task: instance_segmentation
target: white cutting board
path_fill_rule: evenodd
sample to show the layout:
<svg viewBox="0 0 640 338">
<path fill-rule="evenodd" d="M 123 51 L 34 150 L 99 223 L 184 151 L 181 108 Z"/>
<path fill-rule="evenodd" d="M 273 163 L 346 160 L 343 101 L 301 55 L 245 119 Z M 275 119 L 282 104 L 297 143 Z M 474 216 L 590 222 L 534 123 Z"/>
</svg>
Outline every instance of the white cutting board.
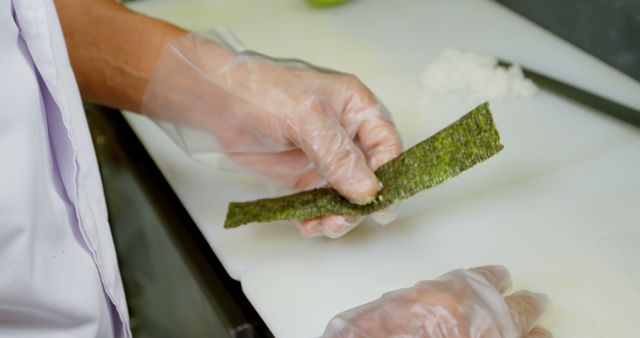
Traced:
<svg viewBox="0 0 640 338">
<path fill-rule="evenodd" d="M 221 229 L 228 201 L 240 201 L 264 197 L 268 192 L 252 179 L 214 170 L 191 161 L 146 118 L 129 114 L 125 115 L 232 277 L 241 281 L 248 297 L 277 337 L 307 337 L 320 334 L 329 317 L 342 310 L 378 297 L 381 293 L 428 279 L 454 268 L 493 263 L 506 264 L 514 274 L 515 286 L 549 293 L 555 305 L 545 323 L 559 337 L 635 337 L 640 299 L 640 199 L 640 130 L 543 91 L 531 99 L 491 103 L 505 149 L 502 153 L 461 176 L 403 203 L 399 220 L 384 229 L 368 223 L 341 240 L 301 239 L 291 223 L 249 225 L 229 232 Z M 321 65 L 355 73 L 375 91 L 392 112 L 407 147 L 452 122 L 478 102 L 444 97 L 441 106 L 427 109 L 420 104 L 422 95 L 418 79 L 424 65 L 446 48 L 452 47 L 501 56 L 640 108 L 640 84 L 492 2 L 479 0 L 453 1 L 412 1 L 356 0 L 344 6 L 327 9 L 310 8 L 301 0 L 182 1 L 171 2 L 155 0 L 131 3 L 131 7 L 195 30 L 227 24 L 247 46 L 270 55 L 299 57 Z"/>
</svg>

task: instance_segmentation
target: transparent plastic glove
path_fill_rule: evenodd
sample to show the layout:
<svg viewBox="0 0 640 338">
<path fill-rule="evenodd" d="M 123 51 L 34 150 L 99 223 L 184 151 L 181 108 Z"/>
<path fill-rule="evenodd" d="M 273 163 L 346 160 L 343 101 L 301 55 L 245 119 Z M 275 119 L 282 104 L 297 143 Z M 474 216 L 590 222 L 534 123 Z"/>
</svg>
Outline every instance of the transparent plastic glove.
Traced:
<svg viewBox="0 0 640 338">
<path fill-rule="evenodd" d="M 228 32 L 213 32 L 208 35 L 190 34 L 170 43 L 161 55 L 143 101 L 142 112 L 158 121 L 174 140 L 193 157 L 216 166 L 222 153 L 234 162 L 258 174 L 278 181 L 291 188 L 301 190 L 330 185 L 354 203 L 364 204 L 373 200 L 380 188 L 373 171 L 380 166 L 400 154 L 402 150 L 401 141 L 388 112 L 371 91 L 354 76 L 319 68 L 298 60 L 276 59 L 243 49 Z M 299 229 L 306 236 L 325 235 L 338 238 L 359 223 L 362 218 L 345 218 L 338 215 L 303 221 Z"/>
<path fill-rule="evenodd" d="M 365 217 L 326 216 L 303 221 L 298 224 L 298 228 L 301 234 L 308 237 L 326 236 L 332 238 L 339 238 L 357 226 Z M 397 204 L 394 204 L 382 210 L 377 211 L 370 215 L 373 220 L 382 225 L 386 225 L 394 220 L 397 214 Z"/>
<path fill-rule="evenodd" d="M 325 338 L 371 338 L 375 337 L 430 338 L 552 338 L 548 331 L 537 325 L 548 303 L 547 296 L 522 290 L 504 297 L 504 293 L 512 286 L 509 272 L 503 266 L 486 266 L 466 270 L 454 270 L 432 281 L 423 281 L 412 287 L 387 293 L 377 300 L 339 314 L 330 321 L 323 336 Z"/>
</svg>

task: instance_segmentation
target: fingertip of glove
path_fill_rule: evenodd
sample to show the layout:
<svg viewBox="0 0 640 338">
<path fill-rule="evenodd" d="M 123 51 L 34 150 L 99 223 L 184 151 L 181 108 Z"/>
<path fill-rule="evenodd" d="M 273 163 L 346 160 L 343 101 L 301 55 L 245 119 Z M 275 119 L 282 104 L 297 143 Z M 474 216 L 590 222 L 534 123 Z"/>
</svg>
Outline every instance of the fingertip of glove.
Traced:
<svg viewBox="0 0 640 338">
<path fill-rule="evenodd" d="M 335 239 L 339 238 L 343 236 L 358 225 L 362 218 L 360 217 L 350 217 L 338 216 L 332 215 L 334 216 L 328 216 L 323 219 L 322 224 L 323 229 L 325 236 L 330 238 Z"/>
<path fill-rule="evenodd" d="M 525 290 L 520 290 L 509 296 L 512 297 L 516 297 L 520 299 L 528 299 L 527 304 L 532 305 L 530 304 L 535 304 L 536 309 L 541 313 L 545 312 L 551 304 L 550 298 L 546 294 L 542 293 Z"/>
<path fill-rule="evenodd" d="M 313 238 L 318 237 L 323 235 L 323 229 L 320 222 L 320 219 L 310 219 L 308 220 L 301 221 L 296 224 L 299 231 L 300 235 L 306 238 Z"/>
<path fill-rule="evenodd" d="M 509 290 L 512 286 L 512 282 L 510 274 L 508 270 L 505 266 L 501 265 L 487 265 L 469 269 L 469 271 L 473 272 L 481 276 L 489 283 L 497 289 L 500 293 L 504 293 Z"/>
<path fill-rule="evenodd" d="M 549 331 L 541 326 L 537 326 L 525 337 L 528 338 L 553 338 L 553 334 Z"/>
<path fill-rule="evenodd" d="M 365 205 L 370 203 L 375 200 L 378 192 L 382 189 L 382 185 L 373 174 L 373 177 L 367 177 L 359 180 L 353 183 L 347 190 L 342 192 L 343 197 L 344 196 L 352 203 L 360 205 Z"/>
<path fill-rule="evenodd" d="M 523 290 L 522 290 L 505 297 L 505 301 L 511 313 L 511 316 L 516 326 L 523 334 L 529 331 L 539 323 L 545 314 L 550 303 L 549 299 L 545 294 Z"/>
<path fill-rule="evenodd" d="M 380 225 L 384 226 L 392 222 L 396 219 L 397 215 L 398 204 L 395 203 L 381 210 L 375 212 L 370 215 L 373 220 Z"/>
</svg>

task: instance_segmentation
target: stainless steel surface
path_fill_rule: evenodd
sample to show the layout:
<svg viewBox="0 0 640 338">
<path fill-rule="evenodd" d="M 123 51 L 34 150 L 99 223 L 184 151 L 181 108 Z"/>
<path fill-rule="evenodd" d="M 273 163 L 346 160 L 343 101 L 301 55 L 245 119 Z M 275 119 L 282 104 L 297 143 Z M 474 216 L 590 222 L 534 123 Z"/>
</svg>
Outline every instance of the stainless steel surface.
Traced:
<svg viewBox="0 0 640 338">
<path fill-rule="evenodd" d="M 108 208 L 111 226 L 131 317 L 131 325 L 135 337 L 272 337 L 242 293 L 239 284 L 228 276 L 202 236 L 119 112 L 88 105 L 86 111 L 100 167 Z"/>
</svg>

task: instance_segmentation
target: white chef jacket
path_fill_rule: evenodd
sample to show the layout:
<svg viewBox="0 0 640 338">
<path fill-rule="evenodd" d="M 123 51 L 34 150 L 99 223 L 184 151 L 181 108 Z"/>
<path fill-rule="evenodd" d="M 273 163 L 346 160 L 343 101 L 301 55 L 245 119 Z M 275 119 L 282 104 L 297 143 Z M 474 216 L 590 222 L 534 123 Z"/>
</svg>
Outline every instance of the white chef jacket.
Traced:
<svg viewBox="0 0 640 338">
<path fill-rule="evenodd" d="M 98 168 L 77 86 L 70 65 L 59 23 L 52 0 L 0 0 L 0 337 L 130 337 L 128 313 L 110 230 Z"/>
</svg>

